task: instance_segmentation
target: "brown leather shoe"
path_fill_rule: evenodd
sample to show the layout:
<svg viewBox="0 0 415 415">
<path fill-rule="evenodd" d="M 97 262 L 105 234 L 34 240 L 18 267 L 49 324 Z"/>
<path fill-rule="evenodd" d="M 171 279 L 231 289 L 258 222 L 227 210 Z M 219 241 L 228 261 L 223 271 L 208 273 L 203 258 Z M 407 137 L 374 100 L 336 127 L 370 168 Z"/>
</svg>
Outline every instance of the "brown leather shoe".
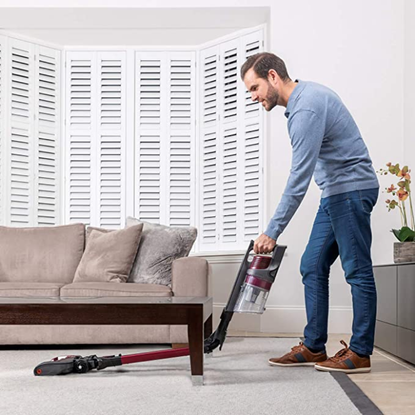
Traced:
<svg viewBox="0 0 415 415">
<path fill-rule="evenodd" d="M 320 362 L 315 365 L 315 369 L 322 371 L 334 371 L 348 373 L 366 373 L 371 371 L 371 366 L 370 357 L 360 357 L 348 347 L 346 343 L 341 339 L 341 343 L 345 347 L 338 352 L 337 351 L 336 355 L 323 362 Z"/>
<path fill-rule="evenodd" d="M 293 347 L 290 352 L 278 358 L 273 358 L 269 359 L 269 364 L 276 366 L 314 366 L 316 362 L 324 362 L 327 358 L 326 352 L 312 353 L 301 341 L 298 345 Z"/>
</svg>

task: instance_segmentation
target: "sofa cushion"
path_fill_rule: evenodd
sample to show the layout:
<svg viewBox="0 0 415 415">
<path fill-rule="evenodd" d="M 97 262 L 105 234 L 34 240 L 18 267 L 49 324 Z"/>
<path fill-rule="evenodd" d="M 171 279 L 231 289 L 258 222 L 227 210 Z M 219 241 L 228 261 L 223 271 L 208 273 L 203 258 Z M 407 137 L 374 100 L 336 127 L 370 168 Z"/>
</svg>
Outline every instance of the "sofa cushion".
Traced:
<svg viewBox="0 0 415 415">
<path fill-rule="evenodd" d="M 81 223 L 61 226 L 51 227 L 39 227 L 17 228 L 0 226 L 0 282 L 54 282 L 65 284 L 73 281 L 74 275 L 83 253 L 85 238 L 85 226 Z"/>
<path fill-rule="evenodd" d="M 86 238 L 85 245 L 87 245 L 90 234 L 95 230 L 102 233 L 108 233 L 114 231 L 113 229 L 99 228 L 100 227 L 87 226 L 86 229 Z"/>
<path fill-rule="evenodd" d="M 126 224 L 127 228 L 140 223 L 144 224 L 141 242 L 134 265 L 129 277 L 128 282 L 141 283 L 160 284 L 167 285 L 171 284 L 171 267 L 174 260 L 188 255 L 192 247 L 197 235 L 197 229 L 193 227 L 172 227 L 145 222 L 141 222 L 133 217 L 128 217 Z"/>
<path fill-rule="evenodd" d="M 64 284 L 52 283 L 21 282 L 0 282 L 0 297 L 59 297 L 61 288 Z"/>
<path fill-rule="evenodd" d="M 147 296 L 168 297 L 172 295 L 172 292 L 170 288 L 162 285 L 152 284 L 116 284 L 108 283 L 86 282 L 81 283 L 74 283 L 63 286 L 60 291 L 60 295 L 63 297 L 94 297 L 130 296 Z"/>
<path fill-rule="evenodd" d="M 139 224 L 128 228 L 106 233 L 93 230 L 89 236 L 86 248 L 75 274 L 74 282 L 126 282 L 130 273 L 137 252 L 141 237 L 143 225 Z"/>
</svg>

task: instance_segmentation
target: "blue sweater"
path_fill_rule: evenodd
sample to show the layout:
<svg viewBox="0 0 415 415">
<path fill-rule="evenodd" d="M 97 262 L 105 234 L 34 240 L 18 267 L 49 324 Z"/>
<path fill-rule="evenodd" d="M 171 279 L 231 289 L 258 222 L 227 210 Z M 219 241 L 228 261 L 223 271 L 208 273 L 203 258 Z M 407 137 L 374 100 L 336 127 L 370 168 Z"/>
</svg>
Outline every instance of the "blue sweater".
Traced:
<svg viewBox="0 0 415 415">
<path fill-rule="evenodd" d="M 299 81 L 288 100 L 285 115 L 288 119 L 288 130 L 292 147 L 292 164 L 288 181 L 280 202 L 264 234 L 276 240 L 283 231 L 295 213 L 307 191 L 312 175 L 322 192 L 321 198 L 345 192 L 379 187 L 378 179 L 374 170 L 370 156 L 356 124 L 351 115 L 336 93 L 324 86 L 311 82 Z"/>
</svg>

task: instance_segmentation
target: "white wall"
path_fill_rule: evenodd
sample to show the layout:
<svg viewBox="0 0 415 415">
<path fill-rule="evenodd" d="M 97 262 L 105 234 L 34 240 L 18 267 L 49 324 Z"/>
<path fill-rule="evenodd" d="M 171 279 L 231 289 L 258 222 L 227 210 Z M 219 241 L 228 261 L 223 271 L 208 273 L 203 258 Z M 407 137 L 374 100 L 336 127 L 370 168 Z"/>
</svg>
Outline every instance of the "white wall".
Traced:
<svg viewBox="0 0 415 415">
<path fill-rule="evenodd" d="M 414 95 L 415 87 L 415 27 L 414 23 L 415 19 L 415 2 L 412 0 L 405 0 L 405 12 L 404 65 L 404 150 L 404 157 L 405 163 L 409 165 L 412 169 L 412 174 L 415 174 L 415 121 L 414 117 L 415 113 L 415 99 Z"/>
<path fill-rule="evenodd" d="M 376 1 L 331 1 L 320 0 L 311 2 L 304 1 L 267 3 L 271 6 L 269 50 L 281 56 L 287 64 L 291 77 L 320 82 L 334 89 L 341 97 L 355 118 L 369 149 L 375 168 L 380 168 L 387 162 L 402 159 L 403 145 L 403 2 L 390 0 Z M 267 304 L 267 311 L 260 321 L 249 322 L 250 326 L 265 331 L 301 331 L 305 321 L 303 307 L 303 288 L 299 271 L 300 259 L 306 245 L 319 201 L 320 191 L 313 184 L 296 215 L 278 242 L 288 245 L 287 254 Z M 273 213 L 284 187 L 289 172 L 291 151 L 283 111 L 281 107 L 268 114 L 270 125 L 268 160 L 269 169 L 268 174 L 269 179 L 267 203 L 269 216 Z M 330 332 L 349 332 L 351 323 L 351 301 L 350 290 L 344 279 L 339 260 L 333 266 L 330 282 Z M 379 202 L 373 214 L 373 264 L 392 263 L 393 235 L 388 231 L 393 227 L 400 225 L 398 212 L 388 212 L 384 206 L 385 195 L 380 193 Z M 217 302 L 219 293 L 215 287 Z M 382 187 L 387 185 L 382 178 Z M 226 303 L 227 295 L 221 299 Z M 237 325 L 241 330 L 245 325 Z"/>
<path fill-rule="evenodd" d="M 414 6 L 407 3 L 407 14 L 404 19 L 404 0 L 298 0 L 294 1 L 256 0 L 255 7 L 270 7 L 269 38 L 268 49 L 282 57 L 287 64 L 291 77 L 320 82 L 334 89 L 342 98 L 354 117 L 368 146 L 375 168 L 379 168 L 389 161 L 396 162 L 402 160 L 404 147 L 414 153 L 413 100 L 411 96 L 410 73 L 414 66 L 413 58 L 404 60 L 404 52 L 408 53 L 415 44 L 414 28 L 409 28 L 415 15 Z M 242 321 L 235 318 L 234 328 L 268 331 L 302 331 L 305 320 L 303 290 L 299 268 L 300 259 L 307 242 L 319 200 L 320 190 L 313 184 L 295 217 L 278 241 L 288 246 L 287 253 L 267 305 L 267 311 L 262 317 L 252 316 Z M 266 115 L 269 121 L 268 164 L 268 183 L 266 199 L 268 218 L 272 215 L 283 191 L 290 167 L 291 149 L 282 107 Z M 384 205 L 385 195 L 381 194 L 373 215 L 373 264 L 392 263 L 393 236 L 389 231 L 391 227 L 399 226 L 400 220 L 397 212 L 388 213 Z M 344 280 L 339 262 L 335 262 L 331 278 L 331 304 L 330 331 L 335 332 L 349 331 L 351 322 L 351 300 L 349 287 Z M 214 302 L 219 306 L 226 302 L 238 267 L 237 261 L 225 266 L 216 258 L 213 279 Z M 145 7 L 146 2 L 133 0 L 72 0 L 70 6 L 98 7 Z M 175 1 L 153 0 L 150 7 L 207 7 L 207 2 L 189 0 Z M 52 0 L 2 0 L 2 7 L 31 6 L 56 6 Z M 252 0 L 211 0 L 208 7 L 252 7 Z M 407 27 L 407 40 L 404 51 L 404 21 Z M 404 67 L 406 71 L 405 80 L 409 85 L 404 96 Z"/>
<path fill-rule="evenodd" d="M 125 8 L 120 7 L 110 8 L 74 8 L 62 1 L 61 7 L 45 8 L 2 8 L 0 15 L 0 27 L 13 33 L 62 46 L 140 46 L 149 47 L 157 45 L 166 46 L 198 46 L 241 29 L 258 25 L 266 20 L 268 13 L 268 8 L 249 8 L 249 14 L 246 8 L 219 8 L 205 7 L 196 9 L 192 8 Z"/>
</svg>

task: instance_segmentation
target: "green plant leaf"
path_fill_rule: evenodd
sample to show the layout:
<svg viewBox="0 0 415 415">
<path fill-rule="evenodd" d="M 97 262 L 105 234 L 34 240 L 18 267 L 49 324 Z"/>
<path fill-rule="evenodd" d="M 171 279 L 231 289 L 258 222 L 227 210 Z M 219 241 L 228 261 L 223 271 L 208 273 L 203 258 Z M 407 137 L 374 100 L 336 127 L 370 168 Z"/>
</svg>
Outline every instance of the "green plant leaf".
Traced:
<svg viewBox="0 0 415 415">
<path fill-rule="evenodd" d="M 415 232 L 411 229 L 408 227 L 402 227 L 399 232 L 399 238 L 401 241 L 402 242 L 409 241 L 413 241 L 415 237 Z"/>
<path fill-rule="evenodd" d="M 400 230 L 394 229 L 392 229 L 392 231 L 395 236 L 398 240 L 402 242 L 399 236 Z"/>
</svg>

